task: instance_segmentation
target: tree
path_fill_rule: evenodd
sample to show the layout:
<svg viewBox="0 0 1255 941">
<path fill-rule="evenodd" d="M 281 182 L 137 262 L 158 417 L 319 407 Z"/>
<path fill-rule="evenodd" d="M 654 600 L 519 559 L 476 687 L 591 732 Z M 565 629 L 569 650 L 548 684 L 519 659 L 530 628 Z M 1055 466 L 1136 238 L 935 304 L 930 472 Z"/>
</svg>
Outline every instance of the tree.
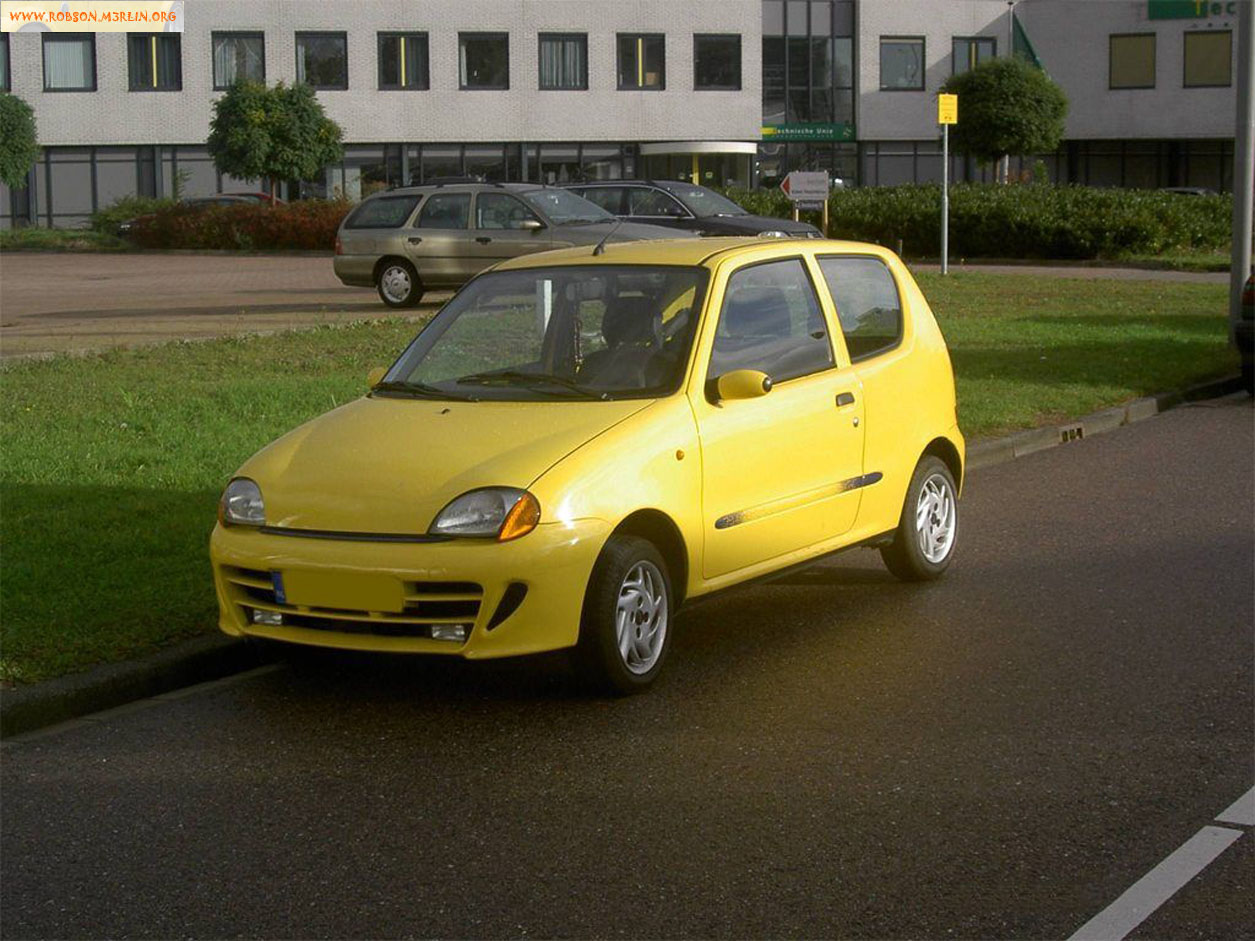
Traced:
<svg viewBox="0 0 1255 941">
<path fill-rule="evenodd" d="M 952 141 L 956 149 L 986 164 L 1011 154 L 1023 155 L 1055 151 L 1064 134 L 1068 102 L 1065 93 L 1045 72 L 1019 57 L 992 59 L 966 72 L 952 76 L 941 91 L 959 95 L 959 123 L 951 129 Z"/>
<path fill-rule="evenodd" d="M 271 89 L 253 81 L 234 84 L 215 104 L 208 142 L 208 150 L 219 172 L 243 179 L 267 179 L 273 202 L 279 179 L 308 179 L 328 164 L 339 161 L 343 155 L 341 127 L 326 116 L 309 84 L 284 85 L 280 83 Z"/>
<path fill-rule="evenodd" d="M 29 171 L 39 157 L 36 122 L 33 111 L 25 101 L 9 93 L 0 93 L 0 180 L 13 189 L 26 188 Z"/>
</svg>

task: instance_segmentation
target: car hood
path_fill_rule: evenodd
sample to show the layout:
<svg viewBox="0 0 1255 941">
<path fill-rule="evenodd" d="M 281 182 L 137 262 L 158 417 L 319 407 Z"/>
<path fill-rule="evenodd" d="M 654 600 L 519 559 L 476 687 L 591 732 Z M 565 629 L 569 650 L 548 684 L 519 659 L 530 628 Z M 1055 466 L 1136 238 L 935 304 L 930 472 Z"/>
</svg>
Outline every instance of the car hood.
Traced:
<svg viewBox="0 0 1255 941">
<path fill-rule="evenodd" d="M 754 215 L 704 216 L 695 221 L 704 231 L 713 234 L 721 234 L 736 235 L 740 234 L 755 235 L 765 231 L 778 231 L 805 236 L 818 233 L 818 229 L 811 224 L 787 219 Z"/>
<path fill-rule="evenodd" d="M 552 234 L 556 242 L 565 241 L 572 245 L 589 244 L 596 244 L 609 234 L 608 242 L 616 242 L 651 239 L 670 239 L 690 237 L 698 237 L 695 233 L 668 227 L 639 223 L 610 221 L 575 225 L 563 225 L 555 227 Z"/>
<path fill-rule="evenodd" d="M 650 404 L 650 400 L 533 402 L 469 402 L 369 397 L 353 401 L 292 431 L 255 455 L 238 472 L 258 482 L 263 495 L 268 526 L 333 532 L 422 534 L 445 504 L 466 491 L 485 486 L 528 487 L 544 471 L 583 444 Z"/>
</svg>

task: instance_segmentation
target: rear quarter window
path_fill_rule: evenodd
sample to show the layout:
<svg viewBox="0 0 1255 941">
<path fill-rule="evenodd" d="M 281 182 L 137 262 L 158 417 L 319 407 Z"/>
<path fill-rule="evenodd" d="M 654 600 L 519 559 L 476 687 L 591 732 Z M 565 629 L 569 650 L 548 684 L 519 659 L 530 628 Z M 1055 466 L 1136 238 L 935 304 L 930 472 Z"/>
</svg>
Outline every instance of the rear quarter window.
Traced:
<svg viewBox="0 0 1255 941">
<path fill-rule="evenodd" d="M 834 302 L 851 360 L 858 361 L 886 352 L 900 344 L 903 333 L 903 317 L 900 296 L 895 279 L 885 264 L 877 258 L 852 256 L 820 256 L 817 261 Z"/>
<path fill-rule="evenodd" d="M 415 195 L 409 196 L 380 197 L 363 202 L 350 216 L 346 224 L 347 229 L 399 228 L 407 221 L 418 202 L 419 197 Z"/>
</svg>

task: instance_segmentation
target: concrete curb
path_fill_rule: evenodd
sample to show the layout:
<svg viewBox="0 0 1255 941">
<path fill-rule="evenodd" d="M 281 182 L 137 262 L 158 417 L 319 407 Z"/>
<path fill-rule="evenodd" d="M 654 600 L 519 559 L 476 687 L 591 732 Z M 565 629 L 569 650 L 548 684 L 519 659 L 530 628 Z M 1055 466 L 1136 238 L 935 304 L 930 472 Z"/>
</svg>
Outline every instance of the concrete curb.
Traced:
<svg viewBox="0 0 1255 941">
<path fill-rule="evenodd" d="M 29 686 L 0 690 L 0 737 L 5 738 L 195 684 L 212 680 L 259 666 L 273 657 L 255 645 L 221 635 L 199 637 L 176 645 L 143 659 L 103 665 L 84 672 L 42 682 Z"/>
<path fill-rule="evenodd" d="M 1214 398 L 1240 391 L 1242 387 L 1240 377 L 1233 376 L 1174 392 L 1137 399 L 1123 406 L 1103 410 L 1057 425 L 1029 430 L 1001 438 L 975 441 L 968 446 L 966 470 L 973 470 L 1009 461 L 1026 455 L 1111 431 L 1122 426 L 1147 419 L 1185 403 Z"/>
<path fill-rule="evenodd" d="M 15 689 L 0 690 L 0 736 L 5 738 L 188 686 L 225 677 L 272 661 L 275 655 L 271 651 L 222 635 L 196 638 L 140 660 L 100 666 L 85 672 Z M 1149 418 L 1186 402 L 1218 397 L 1241 390 L 1241 379 L 1235 376 L 1168 394 L 1137 399 L 1124 406 L 1104 410 L 1065 424 L 1026 431 L 1002 438 L 973 442 L 967 450 L 967 470 L 994 465 Z"/>
</svg>

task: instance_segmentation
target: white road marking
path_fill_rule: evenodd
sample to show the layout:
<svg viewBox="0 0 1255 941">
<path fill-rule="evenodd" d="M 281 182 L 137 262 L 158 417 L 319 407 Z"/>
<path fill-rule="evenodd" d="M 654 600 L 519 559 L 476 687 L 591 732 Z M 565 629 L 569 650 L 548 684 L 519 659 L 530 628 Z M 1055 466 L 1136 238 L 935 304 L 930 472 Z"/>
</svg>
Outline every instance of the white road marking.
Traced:
<svg viewBox="0 0 1255 941">
<path fill-rule="evenodd" d="M 1130 933 L 1158 908 L 1243 835 L 1244 831 L 1224 827 L 1206 826 L 1139 880 L 1104 910 L 1080 928 L 1068 941 L 1119 941 Z"/>
<path fill-rule="evenodd" d="M 1255 786 L 1214 819 L 1218 822 L 1246 826 L 1255 826 Z"/>
</svg>

